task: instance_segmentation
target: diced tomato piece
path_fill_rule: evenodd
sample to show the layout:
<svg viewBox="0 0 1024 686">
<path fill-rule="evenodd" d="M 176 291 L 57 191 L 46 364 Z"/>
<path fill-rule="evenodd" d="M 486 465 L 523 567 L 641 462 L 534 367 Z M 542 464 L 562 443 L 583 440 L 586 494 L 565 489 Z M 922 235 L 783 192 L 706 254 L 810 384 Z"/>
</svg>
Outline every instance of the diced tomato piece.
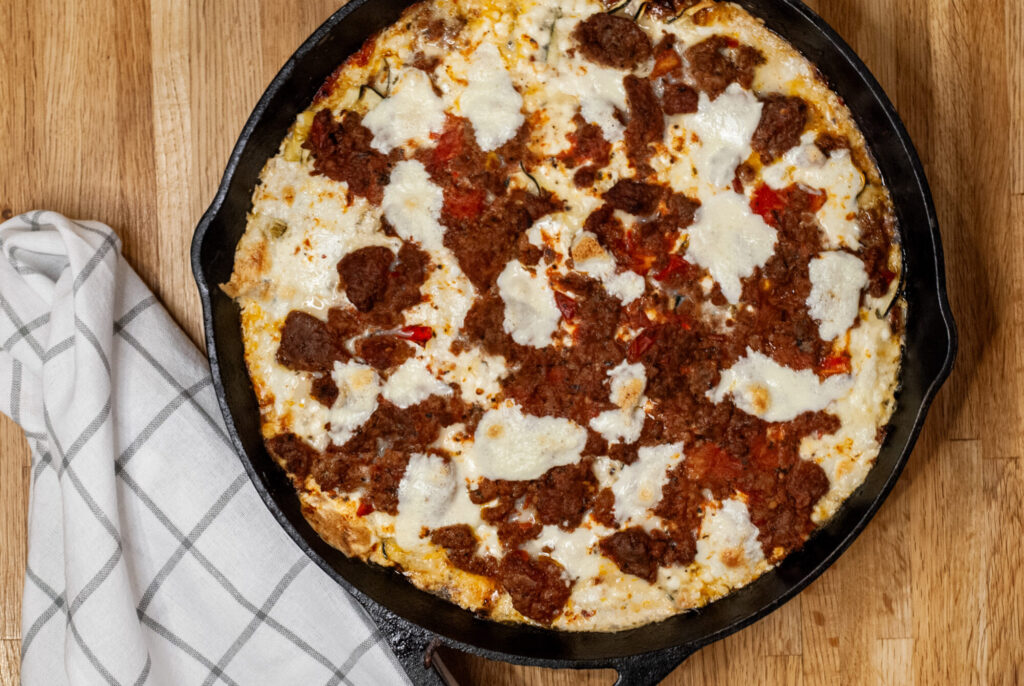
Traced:
<svg viewBox="0 0 1024 686">
<path fill-rule="evenodd" d="M 453 159 L 463 151 L 463 130 L 464 126 L 462 120 L 449 116 L 432 153 L 431 161 L 434 166 L 442 166 Z"/>
<path fill-rule="evenodd" d="M 576 314 L 577 310 L 577 305 L 575 300 L 561 292 L 555 290 L 554 295 L 556 304 L 563 318 L 567 321 L 572 321 Z"/>
<path fill-rule="evenodd" d="M 656 280 L 663 281 L 677 274 L 685 278 L 690 276 L 694 268 L 692 264 L 687 261 L 681 256 L 676 254 L 669 255 L 669 262 L 667 266 L 653 276 Z"/>
<path fill-rule="evenodd" d="M 482 189 L 464 189 L 452 186 L 445 189 L 444 194 L 444 212 L 452 218 L 460 220 L 471 220 L 476 218 L 482 213 L 486 195 Z"/>
<path fill-rule="evenodd" d="M 673 48 L 668 48 L 659 52 L 655 57 L 655 63 L 649 79 L 655 79 L 679 69 L 682 65 L 681 57 L 677 51 Z"/>
<path fill-rule="evenodd" d="M 848 374 L 852 371 L 851 358 L 848 352 L 830 355 L 823 360 L 818 370 L 821 376 L 826 377 L 838 374 Z"/>
<path fill-rule="evenodd" d="M 775 213 L 785 209 L 795 193 L 802 193 L 808 196 L 809 200 L 807 211 L 816 212 L 822 208 L 827 198 L 827 194 L 823 191 L 802 187 L 794 184 L 777 191 L 763 184 L 755 190 L 750 202 L 751 210 L 762 217 L 767 223 L 773 226 L 777 225 Z"/>
<path fill-rule="evenodd" d="M 433 337 L 433 329 L 427 326 L 413 325 L 404 327 L 398 332 L 397 337 L 409 340 L 422 346 Z"/>
<path fill-rule="evenodd" d="M 759 468 L 766 471 L 770 471 L 780 466 L 782 455 L 782 447 L 780 443 L 780 437 L 767 434 L 753 437 L 750 448 L 751 461 Z"/>
<path fill-rule="evenodd" d="M 357 516 L 362 517 L 374 512 L 374 506 L 367 502 L 361 500 L 359 504 L 356 512 Z"/>
<path fill-rule="evenodd" d="M 804 192 L 808 193 L 811 199 L 808 209 L 811 212 L 816 213 L 823 207 L 827 199 L 827 193 L 823 191 L 808 189 L 804 188 Z"/>
<path fill-rule="evenodd" d="M 640 333 L 630 344 L 627 351 L 627 357 L 630 363 L 636 362 L 639 359 L 651 348 L 655 340 L 655 334 L 649 330 L 645 330 Z"/>
<path fill-rule="evenodd" d="M 643 252 L 632 252 L 630 255 L 630 262 L 629 266 L 630 270 L 642 276 L 646 276 L 653 266 L 655 262 L 655 256 L 651 254 Z"/>
<path fill-rule="evenodd" d="M 655 261 L 655 256 L 638 244 L 636 231 L 627 231 L 622 239 L 615 241 L 614 245 L 608 246 L 614 254 L 625 255 L 629 258 L 629 270 L 644 276 L 649 272 Z"/>
<path fill-rule="evenodd" d="M 781 194 L 777 192 L 766 184 L 763 184 L 755 190 L 750 202 L 751 210 L 756 214 L 760 215 L 767 223 L 771 224 L 775 221 L 772 212 L 784 210 L 785 202 Z"/>
<path fill-rule="evenodd" d="M 712 488 L 725 487 L 743 474 L 743 466 L 741 462 L 713 443 L 705 443 L 687 453 L 685 464 L 688 476 L 702 484 Z"/>
</svg>

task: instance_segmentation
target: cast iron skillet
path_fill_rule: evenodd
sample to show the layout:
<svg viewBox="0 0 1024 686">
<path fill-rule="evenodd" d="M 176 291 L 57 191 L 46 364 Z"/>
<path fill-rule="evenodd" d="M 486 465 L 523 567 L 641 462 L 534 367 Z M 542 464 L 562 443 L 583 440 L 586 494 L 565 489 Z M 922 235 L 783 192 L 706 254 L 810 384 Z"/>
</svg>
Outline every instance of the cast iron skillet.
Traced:
<svg viewBox="0 0 1024 686">
<path fill-rule="evenodd" d="M 789 600 L 832 564 L 862 530 L 890 492 L 911 451 L 933 397 L 951 370 L 956 348 L 956 333 L 946 296 L 942 250 L 935 213 L 923 169 L 901 121 L 880 86 L 846 43 L 822 20 L 798 0 L 737 0 L 816 64 L 834 89 L 846 100 L 871 149 L 896 204 L 905 262 L 904 292 L 907 302 L 906 349 L 891 429 L 875 465 L 866 480 L 825 527 L 775 569 L 748 586 L 704 608 L 636 629 L 608 634 L 569 633 L 489 622 L 416 588 L 392 571 L 351 560 L 322 541 L 302 517 L 293 486 L 268 455 L 261 438 L 258 408 L 243 361 L 238 307 L 216 286 L 230 279 L 235 245 L 242 234 L 254 184 L 265 161 L 274 154 L 297 113 L 306 107 L 325 78 L 371 34 L 395 21 L 411 0 L 351 0 L 310 36 L 281 69 L 253 111 L 233 151 L 216 197 L 196 229 L 190 254 L 203 305 L 207 348 L 216 391 L 232 441 L 265 504 L 300 547 L 364 606 L 376 623 L 415 684 L 441 683 L 430 659 L 434 647 L 441 644 L 496 660 L 555 668 L 615 668 L 620 686 L 657 683 L 694 651 L 759 619 Z"/>
</svg>

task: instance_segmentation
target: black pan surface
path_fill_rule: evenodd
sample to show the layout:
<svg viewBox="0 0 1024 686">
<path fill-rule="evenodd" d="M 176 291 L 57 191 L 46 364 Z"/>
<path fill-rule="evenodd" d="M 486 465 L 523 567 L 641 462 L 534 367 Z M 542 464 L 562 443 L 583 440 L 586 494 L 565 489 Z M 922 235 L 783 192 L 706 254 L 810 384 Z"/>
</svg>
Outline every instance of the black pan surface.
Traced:
<svg viewBox="0 0 1024 686">
<path fill-rule="evenodd" d="M 309 37 L 281 69 L 256 106 L 239 137 L 214 200 L 196 228 L 190 257 L 203 305 L 206 344 L 217 395 L 233 443 L 258 492 L 280 524 L 316 563 L 361 602 L 376 622 L 415 683 L 441 683 L 428 658 L 439 644 L 497 660 L 556 668 L 615 668 L 621 685 L 656 684 L 692 652 L 763 617 L 793 597 L 835 561 L 867 524 L 893 487 L 908 458 L 934 396 L 952 368 L 956 350 L 956 331 L 947 300 L 942 250 L 936 216 L 924 172 L 907 132 L 881 87 L 848 45 L 820 18 L 798 0 L 737 0 L 814 62 L 837 93 L 846 100 L 867 141 L 895 203 L 904 255 L 904 294 L 908 304 L 905 355 L 890 433 L 868 478 L 825 526 L 814 533 L 805 546 L 752 584 L 700 610 L 682 614 L 656 624 L 617 633 L 569 633 L 490 622 L 415 588 L 395 572 L 351 560 L 322 541 L 302 516 L 292 485 L 266 452 L 261 438 L 258 408 L 245 366 L 237 306 L 216 286 L 230 277 L 236 243 L 244 230 L 253 188 L 265 161 L 274 154 L 298 112 L 305 108 L 327 76 L 371 34 L 395 21 L 411 0 L 350 0 Z"/>
</svg>

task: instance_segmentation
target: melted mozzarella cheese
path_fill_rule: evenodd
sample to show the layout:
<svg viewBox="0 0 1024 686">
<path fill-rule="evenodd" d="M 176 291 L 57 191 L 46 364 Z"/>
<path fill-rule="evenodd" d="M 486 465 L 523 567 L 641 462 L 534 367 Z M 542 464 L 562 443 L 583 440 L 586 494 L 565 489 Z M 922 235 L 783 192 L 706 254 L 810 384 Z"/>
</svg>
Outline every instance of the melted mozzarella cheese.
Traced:
<svg viewBox="0 0 1024 686">
<path fill-rule="evenodd" d="M 546 274 L 538 269 L 536 273 L 527 270 L 517 259 L 508 263 L 497 279 L 499 293 L 505 305 L 503 325 L 504 331 L 510 335 L 516 343 L 541 348 L 551 344 L 554 332 L 558 329 L 561 316 Z"/>
<path fill-rule="evenodd" d="M 386 153 L 409 142 L 421 147 L 430 144 L 430 135 L 441 131 L 445 122 L 444 103 L 434 92 L 428 77 L 422 70 L 412 68 L 401 71 L 391 94 L 363 117 L 363 123 L 373 134 L 372 147 Z"/>
<path fill-rule="evenodd" d="M 552 83 L 553 89 L 578 99 L 582 119 L 600 127 L 606 140 L 613 141 L 620 139 L 626 129 L 616 116 L 616 110 L 623 112 L 628 111 L 623 72 L 581 60 L 573 60 L 565 63 L 563 70 Z"/>
<path fill-rule="evenodd" d="M 334 443 L 340 445 L 347 441 L 356 429 L 369 419 L 377 407 L 377 398 L 380 388 L 378 376 L 372 367 L 352 361 L 344 363 L 335 361 L 331 377 L 339 390 L 339 394 L 328 415 L 330 426 L 329 435 Z"/>
<path fill-rule="evenodd" d="M 485 151 L 494 150 L 512 138 L 525 120 L 521 110 L 523 103 L 522 97 L 514 87 L 501 55 L 492 43 L 484 42 L 476 49 L 471 57 L 467 74 L 468 84 L 459 97 L 457 103 L 457 112 L 471 121 L 480 148 Z"/>
<path fill-rule="evenodd" d="M 716 388 L 708 391 L 706 396 L 715 402 L 720 404 L 728 395 L 741 410 L 770 422 L 790 421 L 803 412 L 823 410 L 832 402 L 850 391 L 853 381 L 849 375 L 834 375 L 822 382 L 812 370 L 797 371 L 781 365 L 765 355 L 748 348 L 746 356 L 722 373 L 720 382 Z"/>
<path fill-rule="evenodd" d="M 495 528 L 483 522 L 481 515 L 481 507 L 470 500 L 468 487 L 467 466 L 457 455 L 449 461 L 437 456 L 413 453 L 398 488 L 398 514 L 393 521 L 395 540 L 402 548 L 411 548 L 426 544 L 426 540 L 421 538 L 423 527 L 436 528 L 456 524 L 467 524 L 475 530 L 485 554 L 500 555 L 501 549 Z"/>
<path fill-rule="evenodd" d="M 616 272 L 616 264 L 614 259 L 600 247 L 594 234 L 588 231 L 583 231 L 576 237 L 573 254 L 577 256 L 581 255 L 581 244 L 586 246 L 582 253 L 587 257 L 583 259 L 574 259 L 574 265 L 577 270 L 599 280 L 609 294 L 621 300 L 623 305 L 627 305 L 643 295 L 647 284 L 644 278 L 632 271 Z"/>
<path fill-rule="evenodd" d="M 601 434 L 603 438 L 611 443 L 619 442 L 632 443 L 638 440 L 646 417 L 643 408 L 643 394 L 646 384 L 645 368 L 640 363 L 628 364 L 624 361 L 608 372 L 611 390 L 610 399 L 619 408 L 602 412 L 591 420 L 590 427 Z"/>
<path fill-rule="evenodd" d="M 607 560 L 601 554 L 597 546 L 599 538 L 598 531 L 611 532 L 603 527 L 591 529 L 586 526 L 581 526 L 568 533 L 557 526 L 545 525 L 539 537 L 524 544 L 523 549 L 534 556 L 546 554 L 562 565 L 569 576 L 575 579 L 590 579 L 599 575 L 603 566 L 607 566 Z"/>
<path fill-rule="evenodd" d="M 427 367 L 423 359 L 416 357 L 412 357 L 407 360 L 392 373 L 383 387 L 382 392 L 383 397 L 403 409 L 420 402 L 433 395 L 447 396 L 452 394 L 452 390 L 448 385 L 437 379 Z"/>
<path fill-rule="evenodd" d="M 560 215 L 547 215 L 534 223 L 526 232 L 527 238 L 532 245 L 542 249 L 549 247 L 553 249 L 559 258 L 568 254 L 571 248 L 572 237 L 574 233 L 562 220 Z"/>
<path fill-rule="evenodd" d="M 444 248 L 443 243 L 444 228 L 439 222 L 443 199 L 443 192 L 439 187 L 432 183 L 423 164 L 416 160 L 400 161 L 392 171 L 389 184 L 384 189 L 382 204 L 384 215 L 402 238 L 415 241 L 428 251 L 439 252 Z"/>
<path fill-rule="evenodd" d="M 683 443 L 677 443 L 649 447 L 641 447 L 638 452 L 638 458 L 633 464 L 625 465 L 618 469 L 611 487 L 615 498 L 614 510 L 617 520 L 625 525 L 641 525 L 653 523 L 649 510 L 661 502 L 663 485 L 668 482 L 668 473 L 683 457 Z"/>
<path fill-rule="evenodd" d="M 515 405 L 510 403 L 484 413 L 476 430 L 471 451 L 473 460 L 480 475 L 492 479 L 529 480 L 538 478 L 551 468 L 578 462 L 586 442 L 586 431 L 568 419 L 552 417 L 537 417 L 525 414 Z"/>
<path fill-rule="evenodd" d="M 347 254 L 366 246 L 383 245 L 394 248 L 395 241 L 379 232 L 379 214 L 363 198 L 349 194 L 345 186 L 322 176 L 311 176 L 299 164 L 277 157 L 269 163 L 262 183 L 253 193 L 259 201 L 259 211 L 252 216 L 250 223 L 256 229 L 260 223 L 277 220 L 286 227 L 282 236 L 267 242 L 267 257 L 275 282 L 275 300 L 263 304 L 270 316 L 282 318 L 292 309 L 298 307 L 314 312 L 324 312 L 330 307 L 342 304 L 344 296 L 338 288 L 337 262 Z"/>
<path fill-rule="evenodd" d="M 439 457 L 416 453 L 411 456 L 398 488 L 398 513 L 394 521 L 395 539 L 400 546 L 407 549 L 421 545 L 421 534 L 424 527 L 430 528 L 443 524 L 446 514 L 455 498 L 457 485 L 454 471 L 450 463 Z"/>
<path fill-rule="evenodd" d="M 724 584 L 724 590 L 746 582 L 758 565 L 765 560 L 758 538 L 759 532 L 751 521 L 746 503 L 736 499 L 726 499 L 717 507 L 706 507 L 697 542 L 696 561 L 703 566 L 702 575 L 707 577 L 708 582 L 715 585 Z"/>
<path fill-rule="evenodd" d="M 623 305 L 627 305 L 642 296 L 646 287 L 646 281 L 642 276 L 632 271 L 625 271 L 613 275 L 607 278 L 604 282 L 605 288 L 609 294 L 619 299 Z"/>
<path fill-rule="evenodd" d="M 462 399 L 468 403 L 493 400 L 501 393 L 501 381 L 509 372 L 504 356 L 488 355 L 477 348 L 473 348 L 453 356 L 450 352 L 436 354 L 444 363 L 440 375 L 448 383 L 454 383 L 459 386 Z"/>
<path fill-rule="evenodd" d="M 625 360 L 608 372 L 611 392 L 610 400 L 621 408 L 634 407 L 642 402 L 642 395 L 646 386 L 646 374 L 645 367 L 639 363 L 629 364 Z"/>
<path fill-rule="evenodd" d="M 856 256 L 846 252 L 824 252 L 810 261 L 809 272 L 812 288 L 807 300 L 810 315 L 819 321 L 819 330 L 822 340 L 830 341 L 844 334 L 853 323 L 858 313 L 861 293 L 868 283 L 868 277 L 862 261 Z"/>
<path fill-rule="evenodd" d="M 731 185 L 738 165 L 751 155 L 751 139 L 760 121 L 762 104 L 754 95 L 734 82 L 719 97 L 712 101 L 702 92 L 699 97 L 698 111 L 683 118 L 685 126 L 699 137 L 700 142 L 692 152 L 693 163 L 705 182 L 723 188 Z"/>
<path fill-rule="evenodd" d="M 828 157 L 814 144 L 815 134 L 807 133 L 801 138 L 801 145 L 787 151 L 781 159 L 762 170 L 763 180 L 772 188 L 779 189 L 797 183 L 827 192 L 826 201 L 817 215 L 830 247 L 848 246 L 855 249 L 859 246 L 860 228 L 856 220 L 858 209 L 857 197 L 864 188 L 865 180 L 863 173 L 855 166 L 847 149 L 835 150 Z"/>
<path fill-rule="evenodd" d="M 800 447 L 800 457 L 817 462 L 829 477 L 832 489 L 815 506 L 814 521 L 820 522 L 832 515 L 839 506 L 864 480 L 879 451 L 878 429 L 890 414 L 894 403 L 893 390 L 897 383 L 901 350 L 901 338 L 893 335 L 885 320 L 870 316 L 861 318 L 861 323 L 849 331 L 849 345 L 853 375 L 853 386 L 849 392 L 831 405 L 828 410 L 840 419 L 841 426 L 834 434 L 804 437 Z"/>
<path fill-rule="evenodd" d="M 404 318 L 406 325 L 428 325 L 434 332 L 434 337 L 427 344 L 427 349 L 431 356 L 443 353 L 450 345 L 451 341 L 463 325 L 466 315 L 471 308 L 477 294 L 475 288 L 459 267 L 457 262 L 447 249 L 445 250 L 434 252 L 435 261 L 420 289 L 425 298 L 424 302 L 404 310 Z"/>
<path fill-rule="evenodd" d="M 762 266 L 772 255 L 777 238 L 777 231 L 766 224 L 760 216 L 752 212 L 745 197 L 730 191 L 716 193 L 706 192 L 701 194 L 702 205 L 697 211 L 695 222 L 689 229 L 689 242 L 686 254 L 687 259 L 706 268 L 714 280 L 720 285 L 723 295 L 732 303 L 737 303 L 742 293 L 741 279 L 751 275 L 756 267 Z"/>
<path fill-rule="evenodd" d="M 633 443 L 639 439 L 645 419 L 645 415 L 641 406 L 627 409 L 614 409 L 601 412 L 590 421 L 589 426 L 600 434 L 603 438 L 611 443 L 623 442 L 627 443 Z"/>
</svg>

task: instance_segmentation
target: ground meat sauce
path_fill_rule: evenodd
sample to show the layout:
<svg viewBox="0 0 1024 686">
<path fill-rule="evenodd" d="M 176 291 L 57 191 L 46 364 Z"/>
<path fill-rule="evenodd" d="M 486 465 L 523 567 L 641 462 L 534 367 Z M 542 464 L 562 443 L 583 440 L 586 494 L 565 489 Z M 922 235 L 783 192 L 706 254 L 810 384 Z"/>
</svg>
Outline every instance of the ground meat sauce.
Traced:
<svg viewBox="0 0 1024 686">
<path fill-rule="evenodd" d="M 650 39 L 644 31 L 631 20 L 621 16 L 599 13 L 579 22 L 572 34 L 582 55 L 594 63 L 618 69 L 629 70 L 633 69 L 650 57 L 653 49 Z"/>
<path fill-rule="evenodd" d="M 593 506 L 591 514 L 595 522 L 609 528 L 615 528 L 617 525 L 614 512 L 614 507 L 615 499 L 614 492 L 609 488 L 603 488 L 598 493 L 594 500 Z"/>
<path fill-rule="evenodd" d="M 573 176 L 574 186 L 581 188 L 590 188 L 596 181 L 600 172 L 610 162 L 611 146 L 604 137 L 600 127 L 585 121 L 578 112 L 572 120 L 576 128 L 565 136 L 571 145 L 556 157 L 570 167 L 577 168 Z"/>
<path fill-rule="evenodd" d="M 529 122 L 525 122 L 515 136 L 495 151 L 485 152 L 478 146 L 472 123 L 465 119 L 448 114 L 445 126 L 434 147 L 420 150 L 415 154 L 430 173 L 432 181 L 443 189 L 442 223 L 448 227 L 465 231 L 479 219 L 489 203 L 505 194 L 508 176 L 521 168 L 528 169 L 535 163 L 527 144 L 529 137 Z"/>
<path fill-rule="evenodd" d="M 570 144 L 569 148 L 558 155 L 559 159 L 571 167 L 576 167 L 588 162 L 600 168 L 608 164 L 610 159 L 611 145 L 604 137 L 601 128 L 595 124 L 585 121 L 578 112 L 573 118 L 574 130 L 568 133 L 566 137 Z"/>
<path fill-rule="evenodd" d="M 385 512 L 392 515 L 398 515 L 398 488 L 410 458 L 409 454 L 403 451 L 395 450 L 386 450 L 378 457 L 370 462 L 369 469 L 369 480 L 363 500 L 375 510 Z"/>
<path fill-rule="evenodd" d="M 607 191 L 602 196 L 612 207 L 639 216 L 651 215 L 657 208 L 665 194 L 666 189 L 662 186 L 631 179 L 620 179 Z"/>
<path fill-rule="evenodd" d="M 331 407 L 337 399 L 339 395 L 339 389 L 331 376 L 327 374 L 322 375 L 314 378 L 311 385 L 311 396 L 326 407 Z"/>
<path fill-rule="evenodd" d="M 288 472 L 292 473 L 297 481 L 301 482 L 308 476 L 317 457 L 317 451 L 296 435 L 289 432 L 272 437 L 266 441 L 267 448 L 274 457 L 283 463 Z"/>
<path fill-rule="evenodd" d="M 466 19 L 461 16 L 440 16 L 434 13 L 424 13 L 417 19 L 414 30 L 422 35 L 427 42 L 443 47 L 450 47 L 466 23 Z"/>
<path fill-rule="evenodd" d="M 563 568 L 550 557 L 542 555 L 533 559 L 523 551 L 517 550 L 504 555 L 499 565 L 498 580 L 511 598 L 514 608 L 523 615 L 540 623 L 549 624 L 560 614 L 568 599 L 573 585 L 567 578 Z"/>
<path fill-rule="evenodd" d="M 532 493 L 538 519 L 542 524 L 558 526 L 567 531 L 572 531 L 581 523 L 586 512 L 591 509 L 597 490 L 597 480 L 593 473 L 590 461 L 585 460 L 575 465 L 568 465 L 551 469 L 540 479 L 532 483 Z"/>
<path fill-rule="evenodd" d="M 760 121 L 753 135 L 751 144 L 753 149 L 760 155 L 763 164 L 769 164 L 789 150 L 799 144 L 801 135 L 806 126 L 808 114 L 808 105 L 802 98 L 775 94 L 771 94 L 762 98 L 763 105 Z"/>
<path fill-rule="evenodd" d="M 368 313 L 367 322 L 379 327 L 394 327 L 402 324 L 402 312 L 420 303 L 423 299 L 421 288 L 427 277 L 427 270 L 430 260 L 428 254 L 416 245 L 407 241 L 402 244 L 397 256 L 397 261 L 388 273 L 386 279 L 386 287 L 380 298 L 374 301 L 372 308 Z"/>
<path fill-rule="evenodd" d="M 508 352 L 505 358 L 518 367 L 504 383 L 503 394 L 519 403 L 527 414 L 566 417 L 585 427 L 598 413 L 616 407 L 609 401 L 608 372 L 625 358 L 624 346 L 614 337 L 622 311 L 621 303 L 605 292 L 597 281 L 571 274 L 558 284 L 572 296 L 576 313 L 574 319 L 578 323 L 573 335 L 573 345 L 565 348 L 543 348 L 500 346 Z"/>
<path fill-rule="evenodd" d="M 391 249 L 384 246 L 373 246 L 359 249 L 343 257 L 338 263 L 337 268 L 340 279 L 340 284 L 349 300 L 359 312 L 369 312 L 377 302 L 385 295 L 388 284 L 387 277 L 395 256 Z"/>
<path fill-rule="evenodd" d="M 292 311 L 287 316 L 281 330 L 281 338 L 276 357 L 278 363 L 287 368 L 298 371 L 328 372 L 332 369 L 335 361 L 346 361 L 349 357 L 343 345 L 343 340 L 337 336 L 328 323 L 310 314 L 300 311 Z"/>
<path fill-rule="evenodd" d="M 833 152 L 843 149 L 849 149 L 850 145 L 849 140 L 844 136 L 837 135 L 826 131 L 818 134 L 815 140 L 815 144 L 824 154 L 829 155 Z"/>
<path fill-rule="evenodd" d="M 750 89 L 753 82 L 755 68 L 765 62 L 764 56 L 756 49 L 739 43 L 735 39 L 720 35 L 714 35 L 687 49 L 685 55 L 689 68 L 689 72 L 700 90 L 704 91 L 710 99 L 715 99 L 732 83 L 737 83 L 745 89 Z"/>
<path fill-rule="evenodd" d="M 355 344 L 355 356 L 378 371 L 387 372 L 392 371 L 416 353 L 412 343 L 392 335 L 382 334 L 380 335 L 372 335 L 359 339 Z"/>
<path fill-rule="evenodd" d="M 465 524 L 456 524 L 433 530 L 430 536 L 431 542 L 445 549 L 448 558 L 455 567 L 474 574 L 495 578 L 498 570 L 497 560 L 490 556 L 480 556 L 476 554 L 479 542 L 472 528 Z"/>
<path fill-rule="evenodd" d="M 371 416 L 341 448 L 348 454 L 376 453 L 383 449 L 410 450 L 428 453 L 427 449 L 438 437 L 442 429 L 451 424 L 468 421 L 473 410 L 462 402 L 458 395 L 447 396 L 431 396 L 419 403 L 403 409 L 383 399 L 379 399 L 377 408 Z"/>
<path fill-rule="evenodd" d="M 454 253 L 462 269 L 475 287 L 485 291 L 491 287 L 508 261 L 518 253 L 521 238 L 529 227 L 542 216 L 560 209 L 560 205 L 550 193 L 535 194 L 521 189 L 516 189 L 494 200 L 473 222 L 458 222 L 443 218 L 450 223 L 444 237 L 444 245 Z"/>
<path fill-rule="evenodd" d="M 821 231 L 814 215 L 825 201 L 824 194 L 810 191 L 795 184 L 778 192 L 763 186 L 756 191 L 752 203 L 755 212 L 761 214 L 765 221 L 776 229 L 778 239 L 773 256 L 744 283 L 742 300 L 755 306 L 753 312 L 743 310 L 737 314 L 737 332 L 752 348 L 774 356 L 777 361 L 795 369 L 818 368 L 831 353 L 831 343 L 821 340 L 818 334 L 818 324 L 807 312 L 806 300 L 810 293 L 809 261 L 824 249 Z M 780 326 L 779 321 L 785 321 L 787 326 Z"/>
<path fill-rule="evenodd" d="M 669 545 L 667 536 L 661 531 L 650 533 L 640 527 L 629 527 L 601 540 L 600 547 L 603 554 L 613 560 L 620 569 L 625 573 L 640 577 L 651 583 L 655 582 L 659 567 Z"/>
<path fill-rule="evenodd" d="M 661 107 L 650 81 L 631 74 L 626 76 L 624 81 L 630 118 L 625 130 L 625 140 L 627 157 L 639 174 L 645 175 L 651 172 L 648 161 L 652 155 L 651 143 L 662 141 L 664 137 L 665 125 Z"/>
<path fill-rule="evenodd" d="M 681 82 L 669 82 L 664 85 L 661 100 L 662 108 L 667 115 L 691 114 L 698 112 L 699 100 L 699 95 L 694 89 Z"/>
<path fill-rule="evenodd" d="M 362 124 L 362 115 L 346 110 L 339 121 L 334 118 L 329 109 L 321 109 L 315 114 L 306 140 L 302 145 L 312 153 L 315 173 L 324 175 L 333 180 L 347 183 L 349 190 L 375 204 L 379 204 L 383 196 L 383 189 L 389 179 L 393 160 L 369 146 L 374 135 Z"/>
<path fill-rule="evenodd" d="M 669 33 L 661 41 L 655 49 L 654 66 L 648 78 L 653 81 L 661 83 L 654 90 L 660 94 L 660 103 L 665 114 L 670 115 L 689 114 L 697 112 L 699 103 L 699 96 L 696 90 L 685 82 L 685 73 L 683 61 L 675 45 L 675 37 Z"/>
<path fill-rule="evenodd" d="M 889 267 L 889 254 L 893 239 L 894 229 L 890 213 L 886 212 L 882 206 L 877 205 L 858 213 L 857 222 L 861 229 L 859 256 L 864 263 L 869 279 L 868 293 L 877 298 L 885 295 L 896 275 Z"/>
<path fill-rule="evenodd" d="M 374 329 L 393 327 L 402 323 L 402 311 L 421 302 L 420 287 L 425 280 L 429 256 L 413 243 L 404 242 L 392 267 L 394 255 L 389 248 L 378 247 L 361 249 L 349 254 L 337 264 L 342 286 L 348 285 L 346 291 L 357 311 L 351 312 L 338 308 L 331 308 L 326 322 L 313 315 L 296 310 L 288 314 L 281 328 L 281 336 L 276 358 L 281 365 L 292 370 L 327 373 L 327 380 L 317 379 L 313 385 L 313 396 L 329 407 L 337 398 L 338 390 L 329 377 L 335 362 L 346 362 L 351 356 L 345 342 L 371 329 L 371 335 L 356 342 L 356 357 L 381 370 L 394 368 L 411 355 L 412 350 L 408 343 L 392 336 L 372 335 Z"/>
</svg>

